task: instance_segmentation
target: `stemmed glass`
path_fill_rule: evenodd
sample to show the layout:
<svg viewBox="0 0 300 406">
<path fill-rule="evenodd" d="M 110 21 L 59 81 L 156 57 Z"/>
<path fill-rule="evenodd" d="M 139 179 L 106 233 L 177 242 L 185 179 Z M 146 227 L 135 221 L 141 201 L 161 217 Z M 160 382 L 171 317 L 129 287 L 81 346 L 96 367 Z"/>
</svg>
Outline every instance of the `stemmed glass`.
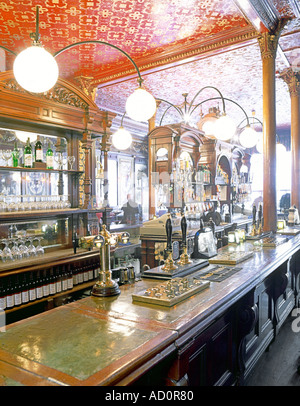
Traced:
<svg viewBox="0 0 300 406">
<path fill-rule="evenodd" d="M 75 162 L 75 156 L 68 156 L 67 159 L 70 166 L 70 170 L 74 169 L 73 168 L 73 166 Z"/>
<path fill-rule="evenodd" d="M 59 167 L 59 170 L 62 170 L 64 165 L 67 163 L 67 159 L 66 156 L 62 155 L 64 154 L 59 152 L 54 156 L 54 158 Z"/>
<path fill-rule="evenodd" d="M 6 166 L 10 166 L 8 164 L 8 162 L 12 157 L 12 151 L 10 150 L 4 150 L 3 152 L 2 150 L 2 155 L 6 162 Z"/>
<path fill-rule="evenodd" d="M 31 256 L 31 257 L 36 255 L 36 249 L 33 243 L 33 241 L 34 237 L 28 237 L 27 240 L 29 241 L 28 250 L 29 256 Z"/>
<path fill-rule="evenodd" d="M 13 240 L 13 247 L 11 249 L 11 253 L 14 261 L 15 260 L 21 260 L 22 258 L 22 254 L 19 248 L 17 243 L 19 239 L 15 238 Z"/>
<path fill-rule="evenodd" d="M 44 253 L 44 249 L 41 244 L 41 239 L 42 241 L 43 237 L 37 237 L 36 239 L 38 240 L 38 244 L 36 248 L 36 254 L 39 255 L 43 255 Z"/>
<path fill-rule="evenodd" d="M 30 254 L 28 248 L 25 243 L 25 240 L 23 239 L 19 239 L 19 249 L 23 258 L 26 258 L 30 256 Z"/>
<path fill-rule="evenodd" d="M 9 261 L 14 259 L 13 258 L 11 251 L 9 247 L 9 240 L 7 239 L 3 239 L 2 242 L 3 242 L 5 246 L 2 252 L 2 253 L 1 257 L 3 262 Z"/>
</svg>

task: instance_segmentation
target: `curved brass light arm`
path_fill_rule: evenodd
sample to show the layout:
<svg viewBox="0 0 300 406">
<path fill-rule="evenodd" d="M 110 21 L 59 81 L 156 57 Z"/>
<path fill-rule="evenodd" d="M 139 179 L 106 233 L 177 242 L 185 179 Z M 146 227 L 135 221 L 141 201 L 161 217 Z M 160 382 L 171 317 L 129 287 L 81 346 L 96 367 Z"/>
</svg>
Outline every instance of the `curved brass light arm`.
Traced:
<svg viewBox="0 0 300 406">
<path fill-rule="evenodd" d="M 79 45 L 90 44 L 99 44 L 106 45 L 115 49 L 119 51 L 123 54 L 128 58 L 135 68 L 139 77 L 138 81 L 139 81 L 140 88 L 143 81 L 140 72 L 136 64 L 129 54 L 120 48 L 114 45 L 104 41 L 98 40 L 86 40 L 88 41 L 83 41 L 74 43 L 67 46 L 54 53 L 53 56 L 56 57 L 65 51 Z"/>
<path fill-rule="evenodd" d="M 188 113 L 191 114 L 190 110 L 192 107 L 195 100 L 202 91 L 207 89 L 211 89 L 215 90 L 219 93 L 220 97 L 221 101 L 222 99 L 223 110 L 225 113 L 225 99 L 220 91 L 220 90 L 215 87 L 211 86 L 206 86 L 202 88 L 201 88 L 196 94 L 192 100 L 189 108 Z M 194 112 L 194 109 L 193 110 Z"/>
<path fill-rule="evenodd" d="M 257 121 L 258 122 L 263 126 L 263 125 L 262 121 L 255 117 L 252 117 L 252 119 Z M 242 123 L 247 119 L 245 118 L 239 123 L 238 127 L 240 127 Z M 246 125 L 249 125 L 249 116 L 248 119 L 248 124 Z M 250 118 L 251 120 L 251 117 Z"/>
<path fill-rule="evenodd" d="M 157 98 L 155 99 L 166 103 L 170 105 L 169 106 L 164 112 L 162 116 L 160 122 L 160 126 L 162 122 L 165 115 L 170 108 L 174 108 L 179 114 L 181 117 L 182 118 L 184 117 L 183 113 L 181 109 L 170 102 L 166 100 L 159 98 Z"/>
<path fill-rule="evenodd" d="M 16 55 L 18 54 L 13 51 L 1 45 L 0 44 L 0 48 L 1 48 L 8 52 L 14 54 L 12 55 L 18 56 Z"/>
</svg>

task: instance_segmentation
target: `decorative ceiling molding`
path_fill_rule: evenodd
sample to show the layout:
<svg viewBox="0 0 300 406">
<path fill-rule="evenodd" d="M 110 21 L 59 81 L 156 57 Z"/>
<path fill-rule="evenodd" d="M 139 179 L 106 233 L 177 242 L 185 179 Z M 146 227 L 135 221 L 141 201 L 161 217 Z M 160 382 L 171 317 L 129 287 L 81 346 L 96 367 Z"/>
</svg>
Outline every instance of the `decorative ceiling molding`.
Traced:
<svg viewBox="0 0 300 406">
<path fill-rule="evenodd" d="M 223 35 L 219 37 L 215 35 L 210 41 L 206 41 L 201 43 L 193 44 L 193 46 L 184 46 L 180 47 L 180 52 L 178 52 L 178 48 L 172 49 L 164 54 L 152 55 L 143 59 L 141 58 L 136 62 L 143 75 L 148 74 L 197 60 L 203 59 L 213 54 L 215 55 L 219 53 L 231 50 L 240 46 L 250 45 L 259 35 L 250 25 L 249 27 L 237 30 L 231 30 L 225 36 Z M 129 66 L 123 64 L 122 67 L 118 67 L 114 70 L 110 70 L 109 75 L 95 77 L 91 84 L 94 87 L 97 83 L 99 87 L 103 87 L 136 77 L 136 71 Z"/>
<path fill-rule="evenodd" d="M 292 8 L 294 13 L 297 18 L 300 18 L 300 5 L 298 1 L 299 0 L 289 0 L 289 2 Z"/>
</svg>

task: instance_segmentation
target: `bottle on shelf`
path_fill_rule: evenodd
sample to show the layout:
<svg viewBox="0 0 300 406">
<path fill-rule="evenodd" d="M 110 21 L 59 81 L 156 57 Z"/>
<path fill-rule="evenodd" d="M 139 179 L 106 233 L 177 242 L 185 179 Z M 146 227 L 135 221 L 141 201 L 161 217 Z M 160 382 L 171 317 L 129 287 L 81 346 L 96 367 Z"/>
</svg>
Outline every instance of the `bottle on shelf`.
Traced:
<svg viewBox="0 0 300 406">
<path fill-rule="evenodd" d="M 62 266 L 62 291 L 66 291 L 68 288 L 68 276 L 66 271 L 66 267 L 64 266 Z"/>
<path fill-rule="evenodd" d="M 18 167 L 19 165 L 19 151 L 17 147 L 17 142 L 15 142 L 14 145 L 14 150 L 12 152 L 12 157 L 13 167 Z"/>
<path fill-rule="evenodd" d="M 43 293 L 43 297 L 45 297 L 49 296 L 50 290 L 50 281 L 48 277 L 48 274 L 46 270 L 44 270 L 43 273 L 42 281 Z"/>
<path fill-rule="evenodd" d="M 22 303 L 25 304 L 29 302 L 29 289 L 28 278 L 26 272 L 25 274 L 24 272 L 22 280 L 23 279 L 21 287 L 21 293 Z"/>
<path fill-rule="evenodd" d="M 57 268 L 56 271 L 56 293 L 60 293 L 62 290 L 62 276 L 61 276 L 59 268 Z"/>
<path fill-rule="evenodd" d="M 83 268 L 83 264 L 79 263 L 78 276 L 78 284 L 84 283 L 83 282 L 83 275 L 84 271 Z"/>
<path fill-rule="evenodd" d="M 78 265 L 75 263 L 74 263 L 72 272 L 73 278 L 73 286 L 79 285 L 78 284 Z"/>
<path fill-rule="evenodd" d="M 69 290 L 73 288 L 73 277 L 72 273 L 71 266 L 69 263 L 67 266 L 67 289 Z"/>
<path fill-rule="evenodd" d="M 94 268 L 95 264 L 94 264 L 91 259 L 89 262 L 88 278 L 88 280 L 93 280 L 94 278 Z"/>
<path fill-rule="evenodd" d="M 41 299 L 43 296 L 43 281 L 41 275 L 40 276 L 40 271 L 37 271 L 36 276 L 36 299 Z"/>
<path fill-rule="evenodd" d="M 36 292 L 36 282 L 34 278 L 33 272 L 30 272 L 29 281 L 29 301 L 35 301 L 37 299 Z"/>
<path fill-rule="evenodd" d="M 84 266 L 83 280 L 84 282 L 88 282 L 89 278 L 89 263 L 86 259 Z"/>
<path fill-rule="evenodd" d="M 22 287 L 20 282 L 20 278 L 17 274 L 15 278 L 14 295 L 14 305 L 17 306 L 21 305 L 22 303 Z"/>
<path fill-rule="evenodd" d="M 51 149 L 51 145 L 49 141 L 48 143 L 48 148 L 46 152 L 46 168 L 49 169 L 53 169 L 54 167 L 54 163 L 53 150 Z"/>
<path fill-rule="evenodd" d="M 7 295 L 6 282 L 5 278 L 1 278 L 0 281 L 0 311 L 4 310 L 6 309 L 7 299 Z"/>
<path fill-rule="evenodd" d="M 28 137 L 26 145 L 24 149 L 24 167 L 27 168 L 32 168 L 32 148 L 30 142 L 30 138 Z"/>
<path fill-rule="evenodd" d="M 8 280 L 7 288 L 6 305 L 7 308 L 10 308 L 14 307 L 15 303 L 14 302 L 14 288 L 13 284 L 12 277 L 9 277 Z"/>
<path fill-rule="evenodd" d="M 40 137 L 41 136 L 37 135 L 37 140 L 35 146 L 35 162 L 43 162 L 43 147 L 41 142 Z"/>
<path fill-rule="evenodd" d="M 49 282 L 50 280 L 49 289 L 49 293 L 50 295 L 54 295 L 56 292 L 56 279 L 53 268 L 50 269 L 50 273 Z"/>
</svg>

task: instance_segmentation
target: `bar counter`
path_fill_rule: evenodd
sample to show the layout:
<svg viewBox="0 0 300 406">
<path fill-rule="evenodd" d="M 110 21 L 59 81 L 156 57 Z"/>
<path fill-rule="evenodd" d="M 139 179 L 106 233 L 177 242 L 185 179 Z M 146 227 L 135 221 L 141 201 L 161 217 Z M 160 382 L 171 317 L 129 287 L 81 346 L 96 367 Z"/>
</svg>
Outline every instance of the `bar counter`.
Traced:
<svg viewBox="0 0 300 406">
<path fill-rule="evenodd" d="M 133 303 L 132 294 L 157 285 L 160 281 L 153 279 L 143 279 L 131 285 L 122 285 L 120 295 L 104 298 L 91 296 L 19 322 L 7 326 L 5 331 L 0 333 L 0 385 L 72 385 L 77 386 L 112 385 L 116 386 L 133 385 L 223 385 L 242 384 L 262 353 L 276 336 L 278 329 L 292 309 L 299 301 L 299 271 L 296 266 L 299 253 L 300 236 L 296 235 L 275 248 L 263 248 L 249 241 L 239 245 L 222 247 L 218 253 L 230 250 L 254 251 L 251 258 L 236 265 L 243 268 L 222 282 L 211 282 L 209 287 L 170 308 L 156 305 Z M 210 265 L 192 274 L 197 277 L 210 269 Z"/>
</svg>

